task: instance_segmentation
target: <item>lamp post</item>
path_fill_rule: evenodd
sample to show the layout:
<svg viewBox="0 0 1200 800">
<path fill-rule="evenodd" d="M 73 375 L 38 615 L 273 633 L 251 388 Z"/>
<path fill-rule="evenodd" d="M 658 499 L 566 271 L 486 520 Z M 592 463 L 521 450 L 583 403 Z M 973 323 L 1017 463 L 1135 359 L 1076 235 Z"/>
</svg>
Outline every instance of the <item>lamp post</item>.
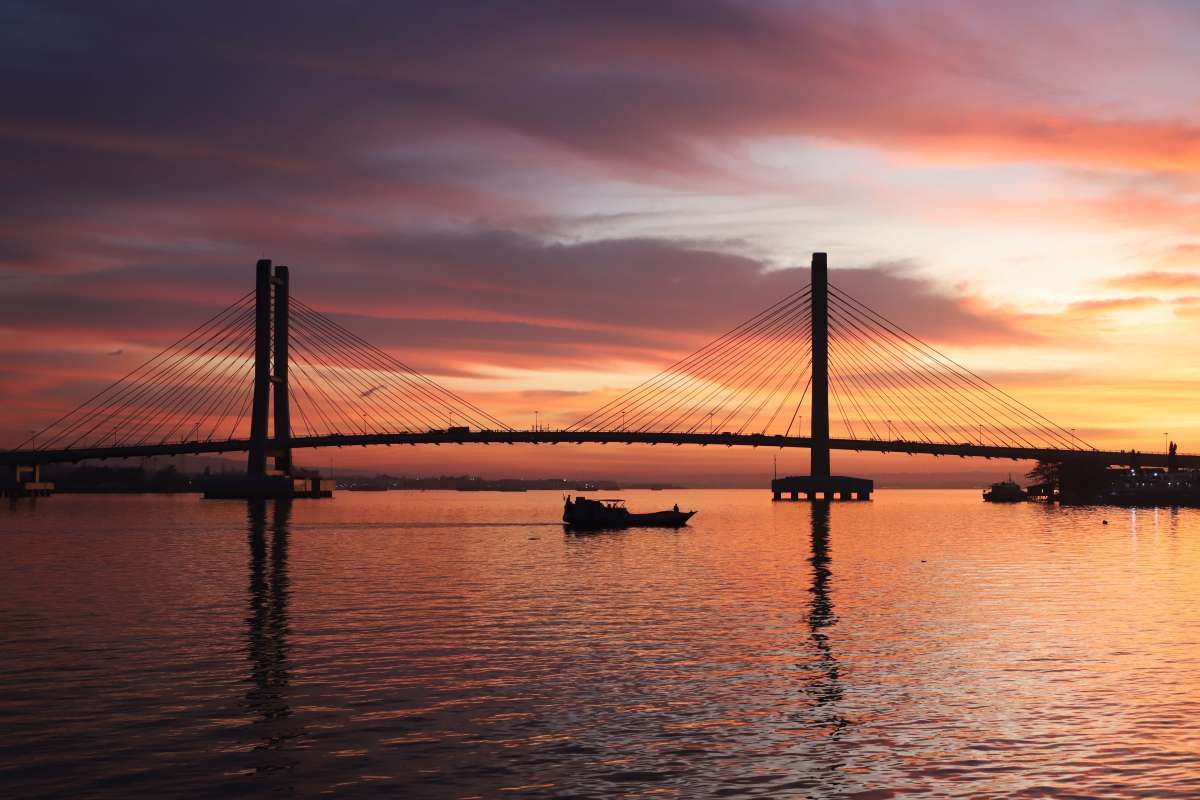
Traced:
<svg viewBox="0 0 1200 800">
<path fill-rule="evenodd" d="M 1169 446 L 1168 441 L 1169 433 L 1165 432 L 1163 433 L 1164 441 L 1164 454 L 1169 453 Z"/>
<path fill-rule="evenodd" d="M 539 421 L 538 419 L 539 411 L 535 410 L 535 415 L 534 432 L 537 432 L 539 429 Z"/>
</svg>

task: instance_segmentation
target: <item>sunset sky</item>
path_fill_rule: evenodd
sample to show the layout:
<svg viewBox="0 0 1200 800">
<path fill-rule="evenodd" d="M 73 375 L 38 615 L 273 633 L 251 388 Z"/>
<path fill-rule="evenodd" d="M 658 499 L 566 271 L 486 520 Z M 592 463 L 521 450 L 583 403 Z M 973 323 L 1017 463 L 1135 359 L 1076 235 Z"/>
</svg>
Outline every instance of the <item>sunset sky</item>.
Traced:
<svg viewBox="0 0 1200 800">
<path fill-rule="evenodd" d="M 291 265 L 295 295 L 516 427 L 565 425 L 805 283 L 810 252 L 828 251 L 834 282 L 1097 446 L 1157 450 L 1166 431 L 1187 451 L 1200 451 L 1200 360 L 1200 46 L 1200 6 L 1190 3 L 727 2 L 463 3 L 17 3 L 0 6 L 0 158 L 5 176 L 0 216 L 0 446 L 10 447 L 251 288 L 256 258 Z M 393 470 L 710 479 L 770 471 L 771 452 L 615 447 L 375 449 L 335 456 L 346 464 Z M 981 463 L 834 454 L 835 471 L 871 474 L 989 468 Z M 803 472 L 807 453 L 786 452 L 780 466 Z"/>
</svg>

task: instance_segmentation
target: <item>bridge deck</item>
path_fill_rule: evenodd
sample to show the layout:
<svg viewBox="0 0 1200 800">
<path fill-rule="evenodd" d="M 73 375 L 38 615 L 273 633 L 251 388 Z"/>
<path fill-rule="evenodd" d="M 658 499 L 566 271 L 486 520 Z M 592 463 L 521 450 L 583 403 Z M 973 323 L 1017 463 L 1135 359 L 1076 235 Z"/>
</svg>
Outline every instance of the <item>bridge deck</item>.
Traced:
<svg viewBox="0 0 1200 800">
<path fill-rule="evenodd" d="M 712 434 L 611 431 L 590 432 L 552 431 L 473 430 L 464 432 L 444 432 L 369 434 L 339 434 L 290 438 L 291 448 L 466 444 L 617 444 L 678 445 L 797 448 L 809 449 L 811 438 L 758 434 L 716 433 Z M 1167 466 L 1167 454 L 1145 452 L 1027 448 L 970 444 L 953 444 L 865 439 L 829 439 L 829 448 L 844 451 L 919 454 L 973 458 L 1025 460 L 1060 460 L 1085 457 L 1111 465 Z M 242 452 L 250 450 L 250 440 L 203 441 L 63 450 L 17 450 L 0 452 L 0 464 L 37 464 L 77 462 L 82 460 Z M 1200 455 L 1178 454 L 1174 462 L 1181 467 L 1200 468 Z"/>
</svg>

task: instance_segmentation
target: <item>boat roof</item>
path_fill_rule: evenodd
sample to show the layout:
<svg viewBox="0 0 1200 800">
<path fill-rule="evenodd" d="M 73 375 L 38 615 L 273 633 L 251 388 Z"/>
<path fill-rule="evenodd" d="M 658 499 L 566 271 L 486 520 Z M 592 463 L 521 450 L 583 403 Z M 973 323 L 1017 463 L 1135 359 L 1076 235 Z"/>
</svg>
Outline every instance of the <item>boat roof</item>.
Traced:
<svg viewBox="0 0 1200 800">
<path fill-rule="evenodd" d="M 624 498 L 596 498 L 600 502 L 624 502 Z"/>
</svg>

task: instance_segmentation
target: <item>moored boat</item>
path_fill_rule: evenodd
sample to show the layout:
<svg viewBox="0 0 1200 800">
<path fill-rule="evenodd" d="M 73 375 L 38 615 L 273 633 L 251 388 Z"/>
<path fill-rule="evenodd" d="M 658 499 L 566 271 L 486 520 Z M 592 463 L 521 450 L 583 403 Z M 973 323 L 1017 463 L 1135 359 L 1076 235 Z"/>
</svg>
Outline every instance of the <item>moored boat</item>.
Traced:
<svg viewBox="0 0 1200 800">
<path fill-rule="evenodd" d="M 1028 497 L 1024 489 L 1010 479 L 992 484 L 983 494 L 983 501 L 1007 503 L 1025 501 Z"/>
<path fill-rule="evenodd" d="M 672 510 L 644 513 L 633 513 L 626 508 L 622 499 L 614 498 L 595 500 L 579 497 L 572 498 L 568 495 L 565 499 L 562 522 L 568 527 L 586 529 L 611 528 L 622 528 L 639 526 L 656 527 L 682 527 L 697 511 L 680 511 L 677 504 Z"/>
</svg>

